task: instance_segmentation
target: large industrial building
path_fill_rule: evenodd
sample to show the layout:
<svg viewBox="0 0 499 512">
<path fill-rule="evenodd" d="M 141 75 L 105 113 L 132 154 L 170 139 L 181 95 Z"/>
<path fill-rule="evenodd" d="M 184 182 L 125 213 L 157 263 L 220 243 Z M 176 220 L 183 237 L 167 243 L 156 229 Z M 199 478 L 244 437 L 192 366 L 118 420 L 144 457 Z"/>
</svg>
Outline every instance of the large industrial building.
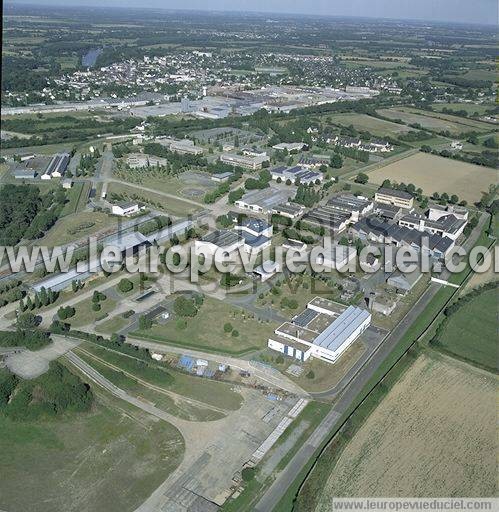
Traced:
<svg viewBox="0 0 499 512">
<path fill-rule="evenodd" d="M 263 189 L 252 190 L 248 192 L 240 199 L 235 202 L 235 206 L 241 209 L 267 214 L 272 213 L 273 209 L 279 205 L 293 198 L 295 194 L 295 190 L 290 187 L 280 188 L 275 188 L 273 186 Z"/>
<path fill-rule="evenodd" d="M 293 184 L 299 181 L 299 183 L 304 185 L 313 184 L 317 182 L 322 182 L 324 178 L 322 173 L 315 172 L 299 166 L 290 167 L 280 166 L 271 170 L 271 175 L 273 180 L 281 180 L 285 182 L 290 182 Z"/>
<path fill-rule="evenodd" d="M 262 168 L 264 162 L 267 162 L 271 160 L 267 155 L 251 156 L 238 155 L 233 153 L 223 153 L 220 157 L 220 161 L 227 164 L 240 167 L 251 170 L 257 170 Z"/>
<path fill-rule="evenodd" d="M 274 335 L 268 340 L 268 347 L 283 354 L 301 361 L 307 361 L 311 356 L 330 363 L 335 363 L 341 355 L 369 326 L 371 322 L 371 315 L 369 311 L 355 306 L 346 307 L 324 298 L 316 297 L 307 304 L 307 308 L 290 322 L 285 322 L 274 331 Z"/>
<path fill-rule="evenodd" d="M 67 169 L 70 159 L 70 155 L 67 153 L 62 153 L 54 155 L 47 168 L 45 172 L 41 177 L 41 179 L 61 178 L 65 173 Z"/>
<path fill-rule="evenodd" d="M 374 204 L 364 197 L 357 197 L 351 194 L 345 194 L 332 197 L 326 205 L 317 207 L 310 210 L 303 218 L 313 224 L 317 224 L 331 230 L 335 234 L 341 233 L 352 223 L 356 222 L 367 215 L 373 210 Z"/>
</svg>

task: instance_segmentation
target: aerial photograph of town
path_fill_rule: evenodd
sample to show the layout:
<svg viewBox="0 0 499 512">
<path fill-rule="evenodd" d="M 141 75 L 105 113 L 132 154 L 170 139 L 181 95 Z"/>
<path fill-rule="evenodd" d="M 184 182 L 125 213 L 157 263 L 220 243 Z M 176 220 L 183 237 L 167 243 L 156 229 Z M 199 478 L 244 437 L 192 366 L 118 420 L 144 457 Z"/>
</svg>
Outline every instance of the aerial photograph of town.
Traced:
<svg viewBox="0 0 499 512">
<path fill-rule="evenodd" d="M 1 95 L 0 207 L 0 512 L 304 512 L 433 510 L 438 511 L 499 511 L 498 474 L 499 193 L 498 0 L 231 0 L 11 0 L 3 3 Z"/>
</svg>

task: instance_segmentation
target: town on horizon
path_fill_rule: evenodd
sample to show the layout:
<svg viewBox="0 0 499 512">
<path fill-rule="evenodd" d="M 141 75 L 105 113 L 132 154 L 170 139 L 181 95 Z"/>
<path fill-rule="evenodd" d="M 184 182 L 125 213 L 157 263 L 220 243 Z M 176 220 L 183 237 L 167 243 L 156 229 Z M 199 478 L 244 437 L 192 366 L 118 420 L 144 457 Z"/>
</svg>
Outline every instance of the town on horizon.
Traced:
<svg viewBox="0 0 499 512">
<path fill-rule="evenodd" d="M 181 3 L 108 6 L 90 0 L 77 5 L 12 2 L 3 5 L 0 156 L 0 509 L 9 512 L 64 512 L 75 509 L 98 512 L 333 512 L 352 508 L 378 511 L 410 509 L 497 510 L 498 258 L 499 209 L 496 8 L 490 1 L 473 7 L 462 0 L 334 3 L 232 2 Z"/>
</svg>

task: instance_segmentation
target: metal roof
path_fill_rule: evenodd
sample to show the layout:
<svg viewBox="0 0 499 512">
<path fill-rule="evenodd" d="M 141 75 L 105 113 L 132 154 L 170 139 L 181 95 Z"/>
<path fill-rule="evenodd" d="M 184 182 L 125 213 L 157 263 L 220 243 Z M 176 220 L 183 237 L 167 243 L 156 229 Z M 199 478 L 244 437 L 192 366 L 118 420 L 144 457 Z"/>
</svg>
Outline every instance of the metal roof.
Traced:
<svg viewBox="0 0 499 512">
<path fill-rule="evenodd" d="M 260 233 L 264 231 L 270 227 L 270 224 L 264 220 L 251 217 L 247 217 L 240 222 L 240 227 L 247 228 L 255 232 Z"/>
<path fill-rule="evenodd" d="M 376 192 L 379 194 L 384 195 L 401 198 L 404 199 L 409 199 L 413 198 L 412 194 L 409 193 L 405 191 L 383 187 L 382 187 Z"/>
<path fill-rule="evenodd" d="M 313 344 L 332 351 L 335 352 L 342 346 L 361 324 L 370 317 L 370 313 L 366 310 L 354 306 L 350 306 L 322 332 L 314 339 Z"/>
<path fill-rule="evenodd" d="M 220 247 L 226 247 L 243 240 L 243 238 L 238 234 L 232 231 L 224 230 L 218 230 L 208 234 L 202 238 L 203 242 L 211 243 Z"/>
</svg>

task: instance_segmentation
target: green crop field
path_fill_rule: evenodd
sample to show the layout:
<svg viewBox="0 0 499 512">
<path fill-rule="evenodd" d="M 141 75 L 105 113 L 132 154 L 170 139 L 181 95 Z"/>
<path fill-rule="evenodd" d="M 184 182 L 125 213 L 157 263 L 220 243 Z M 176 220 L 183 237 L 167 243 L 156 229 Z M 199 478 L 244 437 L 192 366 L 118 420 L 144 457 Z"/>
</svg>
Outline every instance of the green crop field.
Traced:
<svg viewBox="0 0 499 512">
<path fill-rule="evenodd" d="M 168 423 L 159 421 L 138 409 L 102 392 L 96 387 L 92 387 L 97 400 L 89 413 L 67 414 L 56 420 L 42 420 L 30 422 L 14 422 L 0 415 L 0 469 L 1 479 L 0 508 L 14 512 L 23 512 L 29 510 L 41 512 L 65 512 L 72 510 L 87 512 L 102 510 L 109 512 L 133 511 L 158 487 L 181 462 L 184 450 L 183 438 L 177 429 Z"/>
<path fill-rule="evenodd" d="M 479 115 L 483 115 L 486 111 L 494 108 L 494 104 L 486 104 L 464 103 L 433 103 L 432 108 L 436 111 L 441 111 L 445 108 L 458 111 L 461 110 L 466 111 L 468 115 L 472 115 L 477 112 Z"/>
<path fill-rule="evenodd" d="M 498 302 L 497 289 L 490 289 L 482 293 L 463 306 L 454 314 L 450 317 L 439 339 L 439 346 L 461 358 L 494 370 L 497 366 L 497 310 Z"/>
<path fill-rule="evenodd" d="M 352 125 L 356 130 L 366 130 L 377 136 L 395 136 L 398 134 L 407 132 L 412 130 L 411 128 L 402 124 L 394 123 L 373 117 L 366 114 L 348 113 L 341 113 L 328 116 L 331 117 L 333 123 L 343 126 L 348 126 Z"/>
<path fill-rule="evenodd" d="M 418 124 L 424 129 L 439 131 L 448 131 L 456 135 L 467 132 L 474 131 L 490 131 L 490 125 L 474 120 L 443 113 L 427 111 L 405 107 L 398 108 L 379 109 L 377 113 L 394 120 L 400 120 L 408 124 Z"/>
</svg>

